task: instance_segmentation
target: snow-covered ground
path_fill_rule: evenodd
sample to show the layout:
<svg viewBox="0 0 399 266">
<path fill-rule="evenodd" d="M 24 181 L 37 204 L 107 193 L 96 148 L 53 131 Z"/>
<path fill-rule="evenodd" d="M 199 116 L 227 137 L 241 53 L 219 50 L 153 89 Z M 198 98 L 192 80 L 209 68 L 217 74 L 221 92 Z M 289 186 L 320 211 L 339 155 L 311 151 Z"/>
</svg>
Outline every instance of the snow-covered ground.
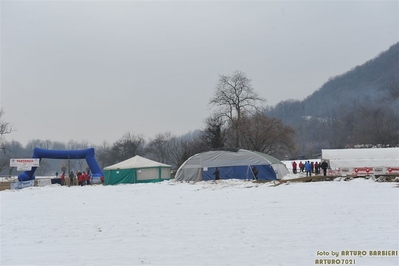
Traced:
<svg viewBox="0 0 399 266">
<path fill-rule="evenodd" d="M 170 181 L 159 183 L 107 186 L 62 187 L 58 185 L 27 188 L 16 191 L 6 190 L 0 192 L 1 206 L 1 247 L 0 251 L 1 265 L 204 265 L 316 265 L 320 262 L 347 265 L 399 265 L 399 190 L 396 183 L 381 183 L 363 179 L 356 179 L 348 182 L 340 181 L 305 183 L 288 183 L 275 186 L 275 183 L 253 183 L 248 181 L 228 180 L 201 182 L 193 184 Z M 359 257 L 357 250 L 364 254 Z"/>
</svg>

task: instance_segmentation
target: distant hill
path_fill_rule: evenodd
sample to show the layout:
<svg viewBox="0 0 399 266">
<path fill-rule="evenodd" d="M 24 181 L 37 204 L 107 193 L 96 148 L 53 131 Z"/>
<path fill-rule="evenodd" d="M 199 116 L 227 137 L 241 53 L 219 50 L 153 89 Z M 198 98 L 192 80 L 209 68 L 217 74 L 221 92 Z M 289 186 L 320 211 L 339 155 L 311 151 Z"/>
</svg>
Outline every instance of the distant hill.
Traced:
<svg viewBox="0 0 399 266">
<path fill-rule="evenodd" d="M 399 92 L 399 43 L 396 43 L 387 50 L 363 64 L 355 67 L 340 75 L 332 77 L 316 91 L 302 101 L 289 99 L 281 102 L 275 106 L 266 108 L 265 112 L 268 116 L 280 118 L 284 123 L 292 126 L 297 132 L 297 137 L 301 139 L 305 144 L 310 141 L 314 147 L 312 152 L 317 152 L 317 148 L 329 148 L 335 145 L 324 143 L 314 144 L 316 139 L 322 139 L 316 133 L 310 132 L 301 126 L 308 121 L 312 120 L 310 127 L 317 130 L 314 126 L 325 127 L 327 122 L 331 124 L 338 119 L 342 119 L 344 110 L 346 113 L 345 121 L 341 121 L 342 131 L 348 128 L 360 128 L 349 118 L 353 115 L 352 120 L 359 119 L 360 106 L 364 108 L 366 106 L 373 110 L 372 115 L 376 112 L 381 112 L 383 118 L 399 119 L 399 98 L 390 98 L 387 88 L 393 86 L 397 96 Z M 353 137 L 348 130 L 348 135 L 344 137 L 349 139 Z M 311 139 L 303 134 L 305 134 L 313 137 Z M 341 140 L 339 145 L 343 145 L 343 140 Z M 356 112 L 353 109 L 359 107 Z"/>
<path fill-rule="evenodd" d="M 356 103 L 363 103 L 372 100 L 377 100 L 381 93 L 381 89 L 385 87 L 396 78 L 399 79 L 399 43 L 394 44 L 388 50 L 381 53 L 376 57 L 359 66 L 353 68 L 347 72 L 331 78 L 320 88 L 302 101 L 292 100 L 288 100 L 280 102 L 274 107 L 268 109 L 266 113 L 271 116 L 278 117 L 284 120 L 292 120 L 288 117 L 308 116 L 325 117 L 334 117 L 341 106 Z"/>
</svg>

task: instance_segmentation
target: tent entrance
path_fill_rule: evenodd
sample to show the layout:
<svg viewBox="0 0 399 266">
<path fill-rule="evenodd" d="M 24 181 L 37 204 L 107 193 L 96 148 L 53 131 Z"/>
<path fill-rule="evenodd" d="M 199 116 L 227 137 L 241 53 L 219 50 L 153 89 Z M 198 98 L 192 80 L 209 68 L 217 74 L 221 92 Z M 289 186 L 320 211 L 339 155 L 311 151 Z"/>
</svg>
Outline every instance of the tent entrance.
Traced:
<svg viewBox="0 0 399 266">
<path fill-rule="evenodd" d="M 233 179 L 250 180 L 254 180 L 254 175 L 251 167 L 255 166 L 258 170 L 258 180 L 276 180 L 276 173 L 270 165 L 244 165 L 246 166 L 228 166 L 218 167 L 220 174 L 220 179 Z M 202 170 L 202 180 L 206 181 L 209 180 L 215 180 L 215 175 L 214 175 L 216 167 L 211 167 L 205 168 L 205 166 Z"/>
</svg>

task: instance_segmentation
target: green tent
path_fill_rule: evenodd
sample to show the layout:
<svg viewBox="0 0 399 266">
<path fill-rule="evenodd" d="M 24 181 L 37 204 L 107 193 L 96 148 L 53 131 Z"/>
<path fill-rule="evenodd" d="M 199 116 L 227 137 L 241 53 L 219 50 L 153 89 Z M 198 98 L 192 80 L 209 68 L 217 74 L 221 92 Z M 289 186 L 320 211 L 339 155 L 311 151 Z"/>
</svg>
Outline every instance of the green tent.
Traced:
<svg viewBox="0 0 399 266">
<path fill-rule="evenodd" d="M 160 163 L 137 155 L 131 158 L 116 164 L 103 168 L 104 176 L 104 185 L 128 184 L 141 183 L 158 182 L 170 179 L 171 167 L 170 165 Z"/>
</svg>

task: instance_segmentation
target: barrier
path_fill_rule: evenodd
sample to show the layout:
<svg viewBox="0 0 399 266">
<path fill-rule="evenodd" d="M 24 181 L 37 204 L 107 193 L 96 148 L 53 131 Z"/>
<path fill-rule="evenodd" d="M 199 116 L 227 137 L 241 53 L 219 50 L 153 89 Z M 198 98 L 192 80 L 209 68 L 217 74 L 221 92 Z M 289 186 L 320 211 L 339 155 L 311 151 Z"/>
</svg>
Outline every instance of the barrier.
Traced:
<svg viewBox="0 0 399 266">
<path fill-rule="evenodd" d="M 35 183 L 35 180 L 29 180 L 27 181 L 22 181 L 11 183 L 10 186 L 11 189 L 14 190 L 20 189 L 28 187 L 33 187 Z"/>
<path fill-rule="evenodd" d="M 38 187 L 42 187 L 46 186 L 51 185 L 51 179 L 49 178 L 45 178 L 47 179 L 36 179 L 37 181 L 37 185 Z"/>
<path fill-rule="evenodd" d="M 366 175 L 399 175 L 399 167 L 391 167 L 380 166 L 376 167 L 345 167 L 339 168 L 336 170 L 336 174 L 347 175 L 356 175 L 354 176 L 361 175 L 359 176 Z"/>
</svg>

